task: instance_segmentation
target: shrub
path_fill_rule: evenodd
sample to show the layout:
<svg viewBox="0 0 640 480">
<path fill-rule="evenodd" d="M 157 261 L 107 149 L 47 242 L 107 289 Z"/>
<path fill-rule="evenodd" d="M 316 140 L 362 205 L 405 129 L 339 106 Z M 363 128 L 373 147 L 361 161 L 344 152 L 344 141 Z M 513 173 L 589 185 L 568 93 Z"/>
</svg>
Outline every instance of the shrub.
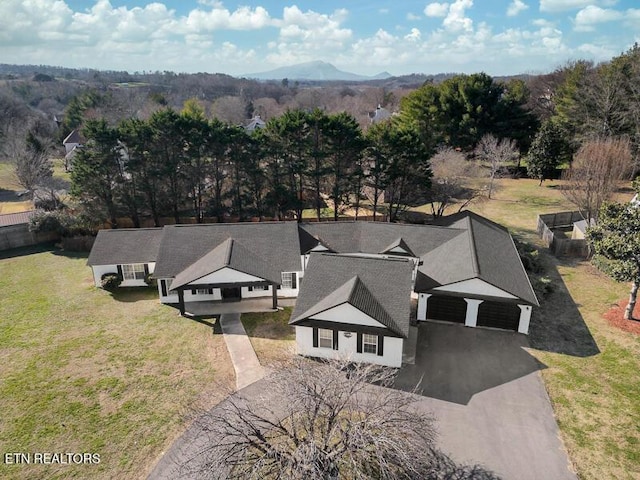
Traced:
<svg viewBox="0 0 640 480">
<path fill-rule="evenodd" d="M 549 277 L 544 276 L 536 277 L 531 278 L 532 284 L 533 287 L 537 296 L 545 297 L 555 291 L 555 287 L 552 281 Z"/>
<path fill-rule="evenodd" d="M 149 286 L 153 286 L 153 287 L 157 286 L 157 282 L 156 281 L 152 276 L 152 274 L 148 273 L 150 274 L 145 275 L 144 282 Z"/>
<path fill-rule="evenodd" d="M 108 291 L 113 292 L 119 287 L 122 282 L 122 277 L 116 273 L 107 273 L 101 276 L 101 284 L 102 288 Z"/>
</svg>

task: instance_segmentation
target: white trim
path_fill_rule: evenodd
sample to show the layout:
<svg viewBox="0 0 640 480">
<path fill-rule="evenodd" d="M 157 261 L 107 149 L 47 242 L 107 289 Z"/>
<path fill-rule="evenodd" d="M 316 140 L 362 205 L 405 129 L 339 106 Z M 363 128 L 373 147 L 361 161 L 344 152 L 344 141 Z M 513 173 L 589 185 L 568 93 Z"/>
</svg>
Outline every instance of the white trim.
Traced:
<svg viewBox="0 0 640 480">
<path fill-rule="evenodd" d="M 530 322 L 532 311 L 532 307 L 529 305 L 519 305 L 518 306 L 521 310 L 518 328 L 518 333 L 528 334 Z"/>
<path fill-rule="evenodd" d="M 473 299 L 468 299 L 466 298 L 464 299 L 467 304 L 465 320 L 465 326 L 473 327 L 477 327 L 477 320 L 479 308 L 480 304 L 485 300 Z"/>
<path fill-rule="evenodd" d="M 387 328 L 381 323 L 350 304 L 345 303 L 332 308 L 310 317 L 310 319 L 321 320 L 338 323 L 356 325 L 369 326 Z"/>
<path fill-rule="evenodd" d="M 187 286 L 191 285 L 196 286 L 199 284 L 233 283 L 252 282 L 262 282 L 267 280 L 262 278 L 247 274 L 231 268 L 225 267 L 191 282 Z"/>
<path fill-rule="evenodd" d="M 425 293 L 420 293 L 418 297 L 417 320 L 426 320 L 427 309 L 428 299 L 433 294 Z"/>
<path fill-rule="evenodd" d="M 478 278 L 474 278 L 438 287 L 433 289 L 435 291 L 443 291 L 487 296 L 514 299 L 519 298 Z"/>
</svg>

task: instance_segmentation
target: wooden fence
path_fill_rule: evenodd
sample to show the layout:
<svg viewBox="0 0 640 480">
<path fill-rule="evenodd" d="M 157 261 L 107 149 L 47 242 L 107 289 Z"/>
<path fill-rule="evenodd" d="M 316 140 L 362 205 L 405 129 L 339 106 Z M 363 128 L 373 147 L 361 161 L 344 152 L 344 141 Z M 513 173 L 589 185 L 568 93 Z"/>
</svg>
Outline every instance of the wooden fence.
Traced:
<svg viewBox="0 0 640 480">
<path fill-rule="evenodd" d="M 559 256 L 572 256 L 585 258 L 589 256 L 589 247 L 587 241 L 583 239 L 573 239 L 566 235 L 572 231 L 574 223 L 584 219 L 583 213 L 577 211 L 571 212 L 561 212 L 549 214 L 543 214 L 538 216 L 537 232 L 554 255 Z"/>
</svg>

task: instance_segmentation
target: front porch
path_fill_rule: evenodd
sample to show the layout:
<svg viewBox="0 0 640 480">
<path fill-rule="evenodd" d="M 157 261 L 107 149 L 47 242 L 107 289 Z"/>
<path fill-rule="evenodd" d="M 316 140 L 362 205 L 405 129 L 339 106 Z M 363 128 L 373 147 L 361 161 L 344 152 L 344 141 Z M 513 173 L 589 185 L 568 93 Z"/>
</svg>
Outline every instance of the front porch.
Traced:
<svg viewBox="0 0 640 480">
<path fill-rule="evenodd" d="M 184 302 L 185 316 L 204 317 L 213 316 L 230 313 L 242 313 L 265 312 L 276 311 L 273 307 L 271 296 L 258 298 L 243 299 L 237 302 L 210 301 L 190 302 Z M 278 298 L 278 307 L 294 306 L 296 298 Z M 179 308 L 179 305 L 173 305 Z"/>
</svg>

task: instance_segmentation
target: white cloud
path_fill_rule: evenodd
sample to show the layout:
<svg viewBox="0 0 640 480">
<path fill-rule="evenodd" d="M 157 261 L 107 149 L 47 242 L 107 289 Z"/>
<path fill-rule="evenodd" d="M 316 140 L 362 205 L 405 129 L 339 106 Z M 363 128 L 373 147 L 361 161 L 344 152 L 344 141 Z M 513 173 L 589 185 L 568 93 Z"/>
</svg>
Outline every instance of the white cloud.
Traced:
<svg viewBox="0 0 640 480">
<path fill-rule="evenodd" d="M 576 31 L 594 31 L 596 25 L 602 23 L 620 20 L 624 18 L 623 12 L 611 9 L 605 9 L 595 6 L 588 6 L 578 12 L 575 18 L 574 23 Z"/>
<path fill-rule="evenodd" d="M 449 3 L 440 3 L 434 2 L 436 3 L 431 3 L 426 6 L 424 10 L 424 14 L 428 17 L 445 17 L 449 9 Z"/>
<path fill-rule="evenodd" d="M 465 16 L 465 10 L 473 6 L 473 0 L 457 0 L 450 5 L 448 14 L 443 21 L 443 25 L 446 29 L 454 32 L 461 31 L 471 31 L 473 22 L 471 18 Z"/>
<path fill-rule="evenodd" d="M 576 10 L 591 6 L 612 6 L 616 4 L 618 0 L 540 0 L 540 11 L 547 12 L 558 12 L 570 10 Z"/>
<path fill-rule="evenodd" d="M 410 33 L 404 36 L 405 40 L 417 41 L 421 40 L 421 34 L 420 30 L 416 28 L 412 28 Z"/>
<path fill-rule="evenodd" d="M 530 7 L 521 0 L 513 0 L 511 4 L 508 7 L 507 12 L 507 16 L 516 16 L 523 11 L 529 8 Z"/>
<path fill-rule="evenodd" d="M 420 16 L 410 12 L 406 15 L 407 20 L 412 21 L 416 21 L 421 20 L 421 18 Z"/>
</svg>

